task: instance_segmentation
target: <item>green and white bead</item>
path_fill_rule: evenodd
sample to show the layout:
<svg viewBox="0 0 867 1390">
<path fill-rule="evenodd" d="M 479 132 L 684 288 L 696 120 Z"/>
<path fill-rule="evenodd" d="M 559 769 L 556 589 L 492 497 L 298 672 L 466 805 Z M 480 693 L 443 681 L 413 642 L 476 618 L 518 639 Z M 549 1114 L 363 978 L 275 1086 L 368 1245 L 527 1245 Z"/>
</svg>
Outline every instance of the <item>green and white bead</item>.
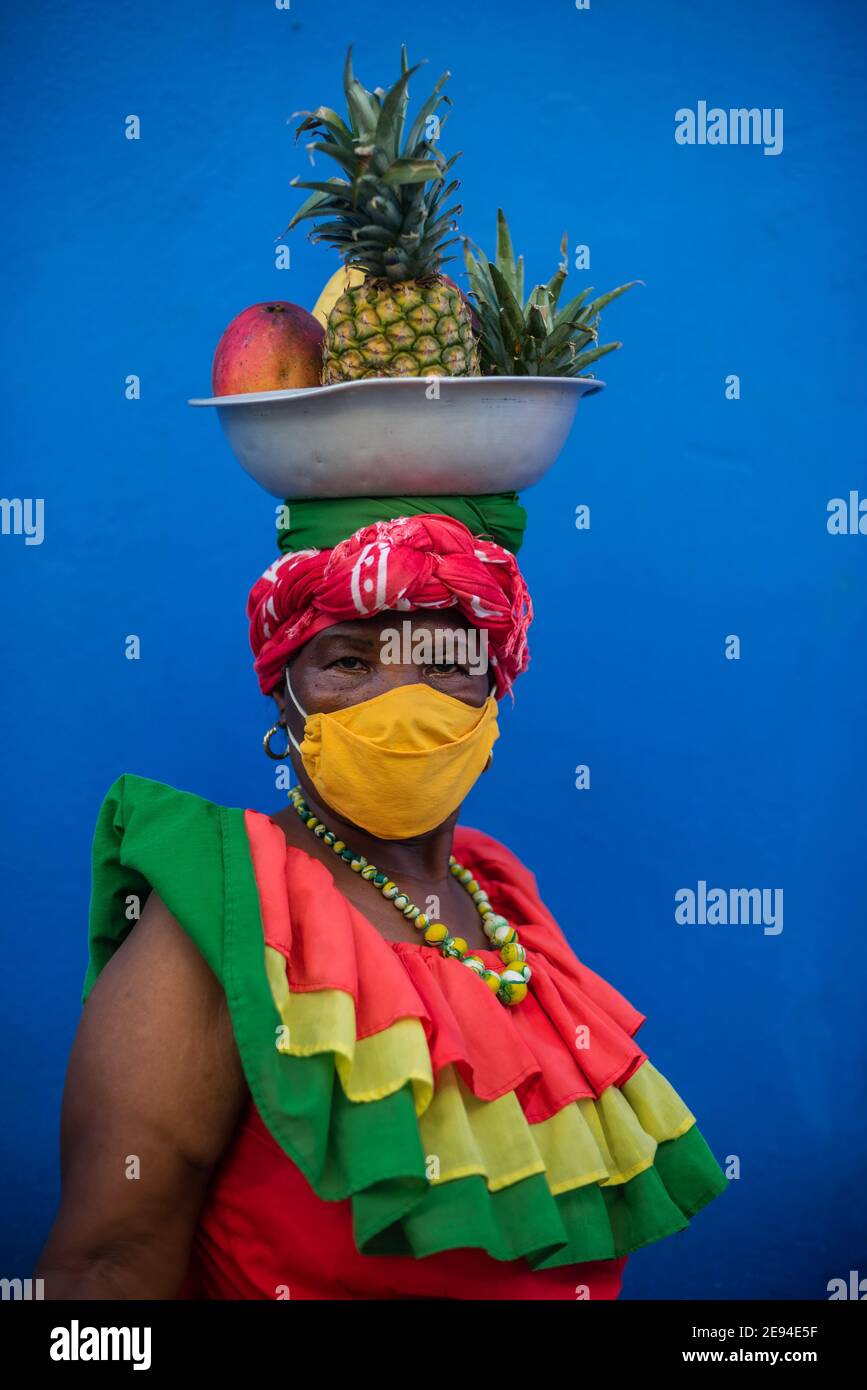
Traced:
<svg viewBox="0 0 867 1390">
<path fill-rule="evenodd" d="M 482 959 L 476 955 L 468 955 L 463 958 L 463 963 L 476 974 L 482 976 L 486 973 L 487 967 Z"/>
<path fill-rule="evenodd" d="M 500 952 L 500 956 L 504 963 L 510 965 L 516 962 L 522 962 L 526 960 L 526 952 L 524 947 L 516 940 L 504 945 Z"/>
</svg>

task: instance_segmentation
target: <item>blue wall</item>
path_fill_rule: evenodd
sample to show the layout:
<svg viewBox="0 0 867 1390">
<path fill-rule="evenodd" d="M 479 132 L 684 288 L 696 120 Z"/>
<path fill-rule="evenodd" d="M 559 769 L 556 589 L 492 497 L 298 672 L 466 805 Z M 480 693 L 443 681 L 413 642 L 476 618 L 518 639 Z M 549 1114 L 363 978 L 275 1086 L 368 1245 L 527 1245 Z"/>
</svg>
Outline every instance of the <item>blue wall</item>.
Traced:
<svg viewBox="0 0 867 1390">
<path fill-rule="evenodd" d="M 7 15 L 3 121 L 18 132 L 6 162 L 11 191 L 2 257 L 3 496 L 45 499 L 44 543 L 0 536 L 4 617 L 2 682 L 4 1013 L 10 1043 L 3 1072 L 3 1275 L 26 1274 L 55 1208 L 58 1107 L 84 972 L 90 838 L 101 797 L 122 770 L 157 778 L 228 804 L 279 807 L 259 741 L 271 715 L 253 680 L 243 609 L 248 586 L 274 555 L 271 502 L 234 463 L 212 414 L 188 409 L 187 397 L 208 394 L 211 353 L 224 326 L 245 305 L 277 296 L 311 306 L 335 261 L 296 231 L 290 272 L 274 269 L 272 248 L 298 201 L 288 181 L 307 167 L 286 123 L 296 109 L 338 103 L 346 42 L 368 86 L 392 79 L 402 38 L 433 75 L 452 67 L 450 148 L 462 148 L 464 232 L 487 245 L 502 202 L 535 280 L 551 274 L 562 232 L 592 248 L 592 283 L 603 290 L 637 275 L 647 282 L 608 310 L 607 329 L 626 345 L 604 364 L 609 390 L 583 404 L 562 461 L 525 499 L 531 523 L 521 558 L 537 603 L 532 664 L 504 718 L 494 771 L 473 794 L 467 817 L 524 854 L 578 953 L 649 1016 L 639 1040 L 689 1103 L 717 1156 L 738 1155 L 742 1177 L 683 1234 L 631 1258 L 626 1297 L 824 1297 L 828 1279 L 866 1266 L 864 1175 L 865 537 L 827 534 L 827 500 L 867 486 L 864 458 L 864 18 L 857 0 L 604 2 L 578 13 L 570 0 L 420 7 L 295 0 L 287 13 L 263 3 L 152 4 L 18 7 Z M 698 104 L 784 108 L 784 151 L 675 144 L 674 112 Z M 784 930 L 676 924 L 673 894 L 704 879 L 710 886 L 783 888 Z M 142 660 L 124 659 L 126 634 L 141 635 Z M 124 399 L 127 374 L 141 375 L 141 401 Z M 129 113 L 142 120 L 141 141 L 123 138 Z M 591 765 L 591 789 L 573 788 L 579 763 Z M 725 659 L 727 635 L 741 637 L 741 660 Z M 725 399 L 725 377 L 740 376 L 741 399 Z M 590 530 L 573 525 L 579 503 L 591 506 Z"/>
</svg>

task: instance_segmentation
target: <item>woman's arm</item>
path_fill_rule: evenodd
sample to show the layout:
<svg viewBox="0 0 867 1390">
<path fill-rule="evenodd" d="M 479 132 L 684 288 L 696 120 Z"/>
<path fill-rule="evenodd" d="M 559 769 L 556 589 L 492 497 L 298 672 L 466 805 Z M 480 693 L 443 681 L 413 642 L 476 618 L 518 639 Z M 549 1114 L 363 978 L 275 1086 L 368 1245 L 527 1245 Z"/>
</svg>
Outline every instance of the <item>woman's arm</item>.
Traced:
<svg viewBox="0 0 867 1390">
<path fill-rule="evenodd" d="M 231 1140 L 248 1094 L 224 993 L 214 974 L 163 902 L 152 892 L 136 926 L 102 971 L 88 997 L 69 1059 L 61 1122 L 62 1196 L 59 1211 L 35 1270 L 48 1299 L 170 1299 L 176 1297 L 186 1272 L 195 1225 L 211 1172 Z"/>
</svg>

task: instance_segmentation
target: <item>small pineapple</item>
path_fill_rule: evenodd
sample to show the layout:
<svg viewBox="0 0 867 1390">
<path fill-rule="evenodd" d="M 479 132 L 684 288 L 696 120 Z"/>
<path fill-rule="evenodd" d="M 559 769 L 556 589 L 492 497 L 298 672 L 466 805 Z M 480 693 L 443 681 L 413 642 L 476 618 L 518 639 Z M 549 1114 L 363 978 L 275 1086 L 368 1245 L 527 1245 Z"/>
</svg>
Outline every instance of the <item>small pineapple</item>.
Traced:
<svg viewBox="0 0 867 1390">
<path fill-rule="evenodd" d="M 474 255 L 465 239 L 465 262 L 481 326 L 479 345 L 483 375 L 522 375 L 578 377 L 594 361 L 621 346 L 620 342 L 598 345 L 599 312 L 618 296 L 642 281 L 627 283 L 585 305 L 590 287 L 559 310 L 559 298 L 567 273 L 566 261 L 567 239 L 564 235 L 561 247 L 561 265 L 547 285 L 537 285 L 525 301 L 523 295 L 523 256 L 516 262 L 506 217 L 500 208 L 497 218 L 497 247 L 493 263 L 482 251 Z"/>
<path fill-rule="evenodd" d="M 409 79 L 420 65 L 410 68 L 403 48 L 400 79 L 387 91 L 368 92 L 353 75 L 350 48 L 343 75 L 349 124 L 326 106 L 305 114 L 295 134 L 314 132 L 317 137 L 307 148 L 334 157 L 346 176 L 319 182 L 291 182 L 313 192 L 291 220 L 287 231 L 306 218 L 328 218 L 311 232 L 311 240 L 328 242 L 341 252 L 346 267 L 364 272 L 363 283 L 348 287 L 329 311 L 323 350 L 323 385 L 372 377 L 481 375 L 471 308 L 453 282 L 440 274 L 444 249 L 459 238 L 442 239 L 455 228 L 460 206 L 442 206 L 460 185 L 445 178 L 458 156 L 446 161 L 433 141 L 445 119 L 434 114 L 449 99 L 440 93 L 450 74 L 444 74 L 406 132 Z"/>
</svg>

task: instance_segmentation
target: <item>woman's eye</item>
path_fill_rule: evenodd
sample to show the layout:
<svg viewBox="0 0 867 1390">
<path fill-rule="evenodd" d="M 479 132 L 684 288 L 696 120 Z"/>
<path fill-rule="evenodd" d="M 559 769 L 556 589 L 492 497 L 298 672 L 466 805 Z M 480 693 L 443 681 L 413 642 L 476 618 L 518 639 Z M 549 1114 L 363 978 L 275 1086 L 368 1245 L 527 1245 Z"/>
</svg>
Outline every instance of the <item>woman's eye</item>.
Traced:
<svg viewBox="0 0 867 1390">
<path fill-rule="evenodd" d="M 355 656 L 345 656 L 335 660 L 331 665 L 336 666 L 342 669 L 351 670 L 359 670 L 363 665 L 361 659 Z"/>
<path fill-rule="evenodd" d="M 458 663 L 449 663 L 445 662 L 434 664 L 430 669 L 436 673 L 442 675 L 461 674 L 468 675 L 468 668 Z"/>
</svg>

